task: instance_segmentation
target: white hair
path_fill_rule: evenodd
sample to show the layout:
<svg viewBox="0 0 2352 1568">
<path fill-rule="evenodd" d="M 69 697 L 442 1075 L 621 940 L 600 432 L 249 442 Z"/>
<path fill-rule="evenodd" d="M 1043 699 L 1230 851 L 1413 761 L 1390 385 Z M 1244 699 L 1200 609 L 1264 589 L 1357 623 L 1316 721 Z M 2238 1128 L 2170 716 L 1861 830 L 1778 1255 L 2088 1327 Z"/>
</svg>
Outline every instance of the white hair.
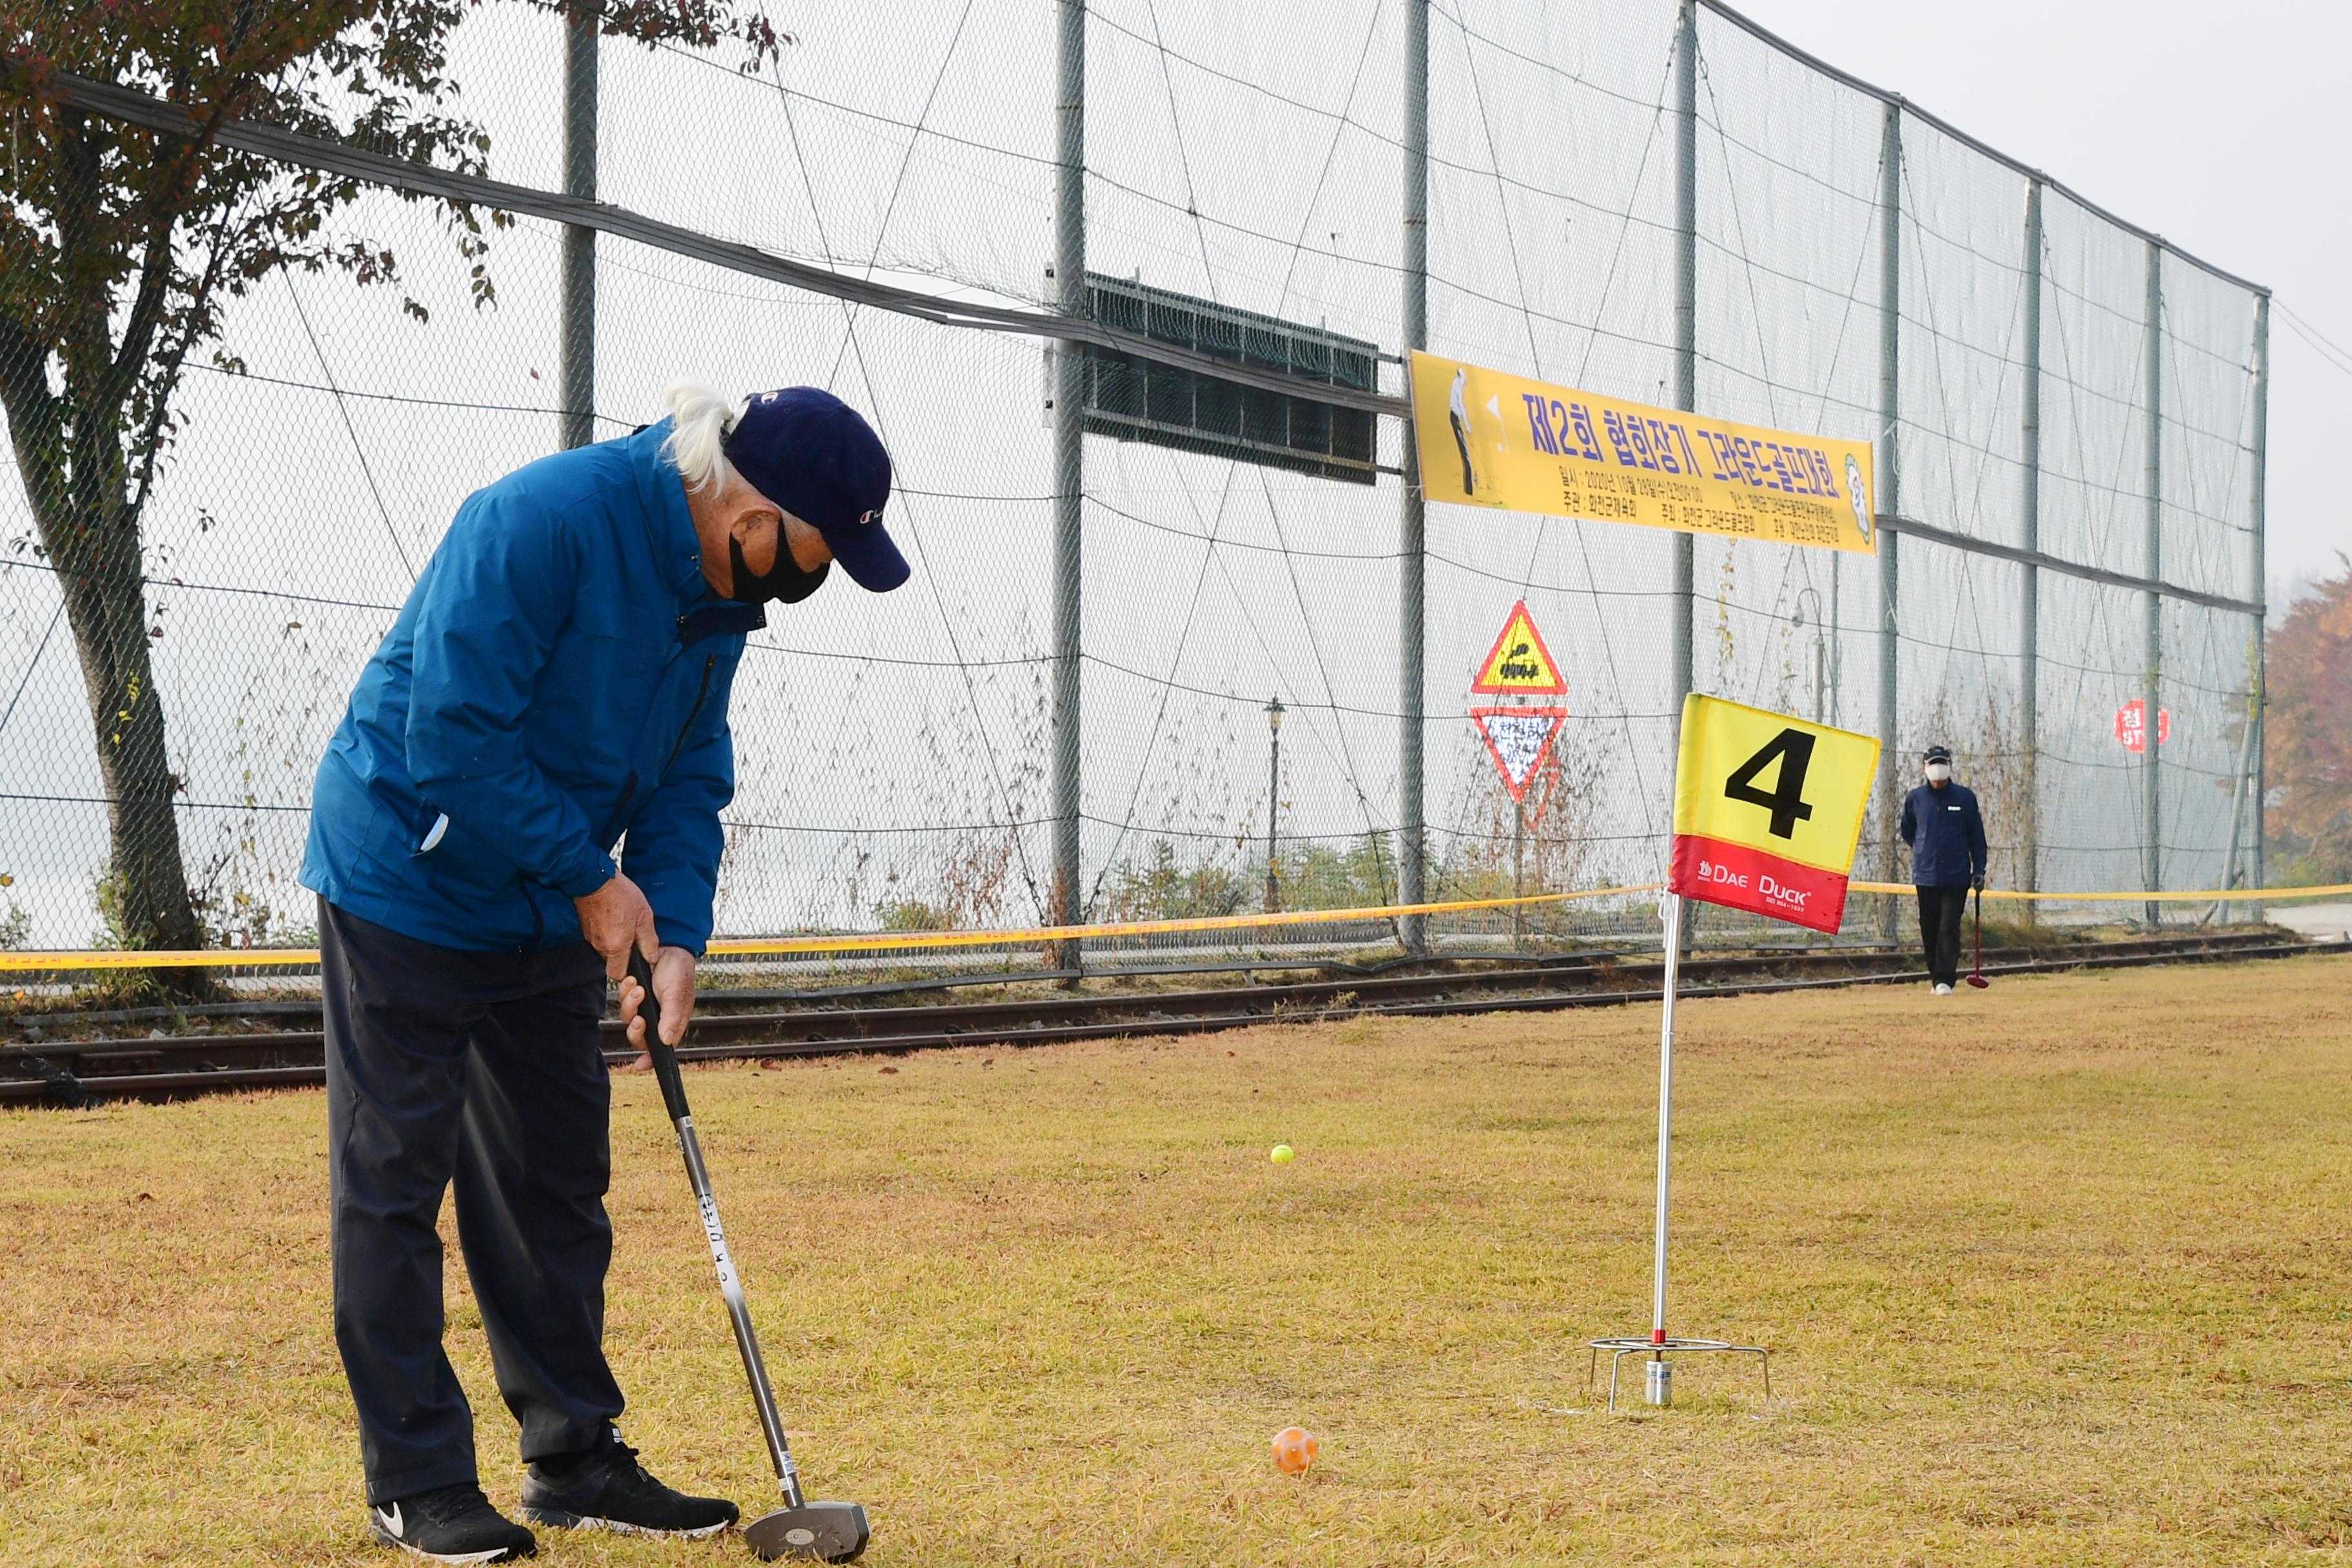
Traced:
<svg viewBox="0 0 2352 1568">
<path fill-rule="evenodd" d="M 722 491 L 730 482 L 734 473 L 723 452 L 723 441 L 735 426 L 748 405 L 748 400 L 732 401 L 707 384 L 684 380 L 670 384 L 663 395 L 674 426 L 663 444 L 662 453 L 677 469 L 689 494 Z"/>
</svg>

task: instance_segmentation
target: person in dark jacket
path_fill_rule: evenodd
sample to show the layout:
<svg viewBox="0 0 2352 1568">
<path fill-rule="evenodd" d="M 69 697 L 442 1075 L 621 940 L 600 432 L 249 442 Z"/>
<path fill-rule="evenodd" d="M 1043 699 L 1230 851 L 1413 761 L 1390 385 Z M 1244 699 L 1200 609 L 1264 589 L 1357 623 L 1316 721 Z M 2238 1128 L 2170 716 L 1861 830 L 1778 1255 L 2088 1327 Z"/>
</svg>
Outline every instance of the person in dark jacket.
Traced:
<svg viewBox="0 0 2352 1568">
<path fill-rule="evenodd" d="M 1922 756 L 1925 783 L 1910 791 L 1903 808 L 1899 834 L 1912 851 L 1913 880 L 1917 897 L 1921 934 L 1935 994 L 1951 994 L 1956 982 L 1967 900 L 1971 888 L 1982 890 L 1988 861 L 1987 840 L 1977 799 L 1970 790 L 1952 780 L 1951 754 L 1946 747 L 1931 746 Z"/>
<path fill-rule="evenodd" d="M 836 563 L 869 591 L 897 588 L 909 570 L 881 526 L 891 463 L 866 421 L 825 392 L 794 387 L 735 405 L 702 386 L 670 389 L 670 417 L 631 436 L 542 458 L 475 493 L 463 505 L 360 681 L 318 771 L 302 882 L 319 895 L 328 1106 L 334 1331 L 357 1411 L 372 1531 L 378 1542 L 441 1563 L 495 1563 L 534 1553 L 533 1533 L 492 1510 L 479 1487 L 470 1407 L 445 1352 L 439 1207 L 454 1182 L 458 1236 L 503 1399 L 520 1425 L 524 1516 L 542 1524 L 669 1535 L 712 1535 L 738 1518 L 731 1502 L 685 1496 L 653 1479 L 614 1426 L 625 1404 L 601 1343 L 608 1263 L 609 1086 L 598 1028 L 610 977 L 633 1044 L 645 1045 L 640 987 L 624 974 L 633 947 L 649 960 L 667 1041 L 682 1038 L 707 939 L 734 770 L 728 710 L 733 674 L 765 601 L 805 598 Z"/>
</svg>

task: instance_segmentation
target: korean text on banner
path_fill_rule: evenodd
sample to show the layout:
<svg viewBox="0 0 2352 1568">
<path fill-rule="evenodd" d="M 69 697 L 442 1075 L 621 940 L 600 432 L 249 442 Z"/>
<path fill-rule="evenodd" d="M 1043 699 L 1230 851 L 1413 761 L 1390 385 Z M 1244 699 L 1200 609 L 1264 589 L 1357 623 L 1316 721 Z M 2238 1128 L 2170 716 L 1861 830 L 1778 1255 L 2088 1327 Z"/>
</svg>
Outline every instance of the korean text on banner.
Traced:
<svg viewBox="0 0 2352 1568">
<path fill-rule="evenodd" d="M 1876 549 L 1871 445 L 1755 427 L 1564 388 L 1415 351 L 1410 378 L 1420 473 L 1426 500 L 1866 552 Z"/>
<path fill-rule="evenodd" d="M 1670 889 L 1675 893 L 1834 934 L 1842 923 L 1849 875 L 1881 749 L 1874 738 L 1695 693 L 1685 700 L 1676 777 Z"/>
</svg>

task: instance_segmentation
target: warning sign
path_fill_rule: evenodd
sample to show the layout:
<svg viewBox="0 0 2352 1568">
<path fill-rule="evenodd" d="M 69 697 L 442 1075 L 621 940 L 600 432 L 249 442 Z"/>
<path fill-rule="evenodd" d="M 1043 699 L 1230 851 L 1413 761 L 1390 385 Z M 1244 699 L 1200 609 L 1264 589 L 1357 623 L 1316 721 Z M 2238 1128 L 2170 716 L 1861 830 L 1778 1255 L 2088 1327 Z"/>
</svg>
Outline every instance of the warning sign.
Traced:
<svg viewBox="0 0 2352 1568">
<path fill-rule="evenodd" d="M 1531 783 L 1542 769 L 1569 712 L 1558 707 L 1473 707 L 1469 713 L 1515 804 L 1522 801 Z"/>
<path fill-rule="evenodd" d="M 2133 699 L 2116 714 L 2115 731 L 2116 739 L 2127 752 L 2141 753 L 2146 750 L 2146 705 L 2144 700 Z M 2168 710 L 2158 708 L 2158 739 L 2159 745 L 2170 743 L 2170 715 Z"/>
<path fill-rule="evenodd" d="M 1523 599 L 1514 605 L 1503 628 L 1482 664 L 1470 689 L 1476 693 L 1526 695 L 1565 695 L 1568 684 L 1536 626 Z"/>
</svg>

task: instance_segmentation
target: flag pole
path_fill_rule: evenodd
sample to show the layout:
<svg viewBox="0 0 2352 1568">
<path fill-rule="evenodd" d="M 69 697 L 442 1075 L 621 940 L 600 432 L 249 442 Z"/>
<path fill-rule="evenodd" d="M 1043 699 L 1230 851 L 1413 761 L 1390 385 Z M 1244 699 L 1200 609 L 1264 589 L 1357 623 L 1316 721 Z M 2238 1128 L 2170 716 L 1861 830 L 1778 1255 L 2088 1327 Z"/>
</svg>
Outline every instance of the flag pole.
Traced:
<svg viewBox="0 0 2352 1568">
<path fill-rule="evenodd" d="M 1672 890 L 1663 896 L 1661 909 L 1664 924 L 1664 979 L 1661 1039 L 1652 1346 L 1645 1381 L 1645 1402 L 1654 1407 L 1671 1405 L 1671 1363 L 1665 1359 L 1671 1147 L 1674 1027 L 1683 899 Z"/>
<path fill-rule="evenodd" d="M 1845 732 L 1731 703 L 1721 707 L 1752 732 L 1709 743 L 1707 709 L 1718 700 L 1693 693 L 1685 698 L 1675 772 L 1674 831 L 1667 883 L 1659 902 L 1663 951 L 1652 1325 L 1649 1333 L 1588 1340 L 1587 1392 L 1591 1392 L 1602 1352 L 1612 1356 L 1607 1408 L 1618 1411 L 1620 1373 L 1626 1361 L 1639 1357 L 1645 1368 L 1644 1403 L 1654 1409 L 1672 1406 L 1673 1355 L 1719 1352 L 1756 1356 L 1762 1377 L 1765 1408 L 1770 1410 L 1769 1352 L 1763 1347 L 1710 1339 L 1670 1336 L 1667 1330 L 1675 1028 L 1687 904 L 1692 898 L 1807 924 L 1804 901 L 1817 892 L 1827 894 L 1818 908 L 1843 901 L 1843 874 L 1779 858 L 1763 826 L 1724 814 L 1726 805 L 1761 805 L 1774 813 L 1811 816 L 1818 806 L 1801 796 L 1814 745 L 1807 735 L 1842 735 Z M 1867 763 L 1858 757 L 1839 774 L 1845 787 L 1836 816 L 1851 815 L 1853 833 L 1860 833 L 1863 803 L 1875 765 L 1875 748 L 1864 737 L 1846 736 L 1868 751 Z M 1769 796 L 1753 787 L 1754 773 L 1777 758 L 1782 785 Z M 1737 765 L 1704 755 L 1709 744 L 1748 757 Z"/>
</svg>

